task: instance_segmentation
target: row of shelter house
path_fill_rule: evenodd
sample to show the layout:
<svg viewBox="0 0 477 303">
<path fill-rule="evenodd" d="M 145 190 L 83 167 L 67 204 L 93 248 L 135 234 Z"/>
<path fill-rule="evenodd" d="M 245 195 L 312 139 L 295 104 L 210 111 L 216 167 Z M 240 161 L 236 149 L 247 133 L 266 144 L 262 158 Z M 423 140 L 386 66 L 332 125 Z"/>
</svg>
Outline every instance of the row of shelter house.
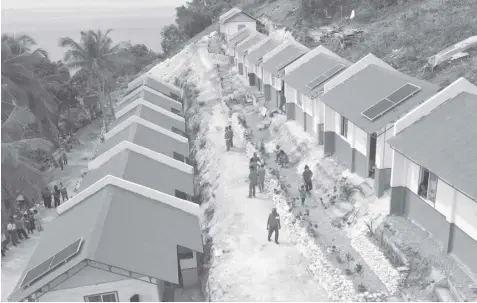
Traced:
<svg viewBox="0 0 477 303">
<path fill-rule="evenodd" d="M 372 185 L 378 198 L 389 192 L 390 213 L 408 217 L 429 232 L 442 243 L 443 249 L 452 254 L 468 268 L 477 273 L 476 253 L 477 249 L 477 87 L 462 77 L 443 89 L 431 83 L 407 75 L 395 69 L 373 54 L 369 54 L 355 63 L 349 62 L 322 46 L 310 49 L 291 39 L 279 39 L 256 31 L 256 20 L 237 9 L 233 9 L 234 19 L 228 14 L 229 23 L 222 21 L 220 31 L 226 41 L 226 53 L 232 57 L 240 75 L 252 86 L 263 92 L 268 110 L 281 109 L 286 112 L 287 120 L 294 120 L 307 132 L 317 138 L 325 153 L 343 163 L 354 173 Z M 248 20 L 246 26 L 235 21 L 241 13 L 241 20 Z"/>
<path fill-rule="evenodd" d="M 89 162 L 89 172 L 84 178 L 77 194 L 57 208 L 58 216 L 46 228 L 30 260 L 9 301 L 77 301 L 93 302 L 146 301 L 167 302 L 174 301 L 174 293 L 198 285 L 198 256 L 204 252 L 199 219 L 199 206 L 191 201 L 194 195 L 193 168 L 189 163 L 189 141 L 185 134 L 186 128 L 180 89 L 157 78 L 161 71 L 156 67 L 128 84 L 127 92 L 120 102 L 122 107 L 93 160 Z"/>
</svg>

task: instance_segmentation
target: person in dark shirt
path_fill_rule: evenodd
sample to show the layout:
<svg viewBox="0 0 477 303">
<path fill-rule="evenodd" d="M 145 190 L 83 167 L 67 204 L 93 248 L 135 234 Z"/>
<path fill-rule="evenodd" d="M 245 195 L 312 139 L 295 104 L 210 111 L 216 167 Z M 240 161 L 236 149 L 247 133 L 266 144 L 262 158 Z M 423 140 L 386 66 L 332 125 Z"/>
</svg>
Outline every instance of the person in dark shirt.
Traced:
<svg viewBox="0 0 477 303">
<path fill-rule="evenodd" d="M 54 200 L 54 204 L 55 208 L 59 206 L 60 204 L 60 197 L 61 193 L 58 187 L 58 186 L 55 185 L 54 188 L 53 194 Z"/>
<path fill-rule="evenodd" d="M 252 160 L 251 160 L 249 168 L 250 169 L 249 174 L 249 198 L 255 197 L 256 193 L 256 188 L 258 181 L 258 176 L 256 166 L 252 164 Z"/>
<path fill-rule="evenodd" d="M 280 217 L 276 210 L 276 208 L 273 208 L 268 218 L 267 223 L 268 237 L 268 241 L 271 241 L 271 237 L 274 232 L 275 234 L 275 244 L 279 244 L 278 240 L 279 236 L 279 229 L 281 229 Z"/>
<path fill-rule="evenodd" d="M 303 179 L 305 184 L 306 191 L 309 192 L 312 190 L 312 178 L 313 174 L 309 168 L 308 165 L 306 165 L 303 173 L 302 174 Z"/>
</svg>

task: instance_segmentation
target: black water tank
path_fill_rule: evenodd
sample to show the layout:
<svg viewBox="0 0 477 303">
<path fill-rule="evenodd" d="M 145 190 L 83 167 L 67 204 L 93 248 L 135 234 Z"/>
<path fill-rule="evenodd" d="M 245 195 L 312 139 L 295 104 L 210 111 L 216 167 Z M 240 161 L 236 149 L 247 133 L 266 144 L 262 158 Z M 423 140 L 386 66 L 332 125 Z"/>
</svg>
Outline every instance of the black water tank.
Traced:
<svg viewBox="0 0 477 303">
<path fill-rule="evenodd" d="M 130 298 L 130 302 L 140 302 L 139 297 L 139 296 L 140 295 L 136 294 L 134 295 Z"/>
</svg>

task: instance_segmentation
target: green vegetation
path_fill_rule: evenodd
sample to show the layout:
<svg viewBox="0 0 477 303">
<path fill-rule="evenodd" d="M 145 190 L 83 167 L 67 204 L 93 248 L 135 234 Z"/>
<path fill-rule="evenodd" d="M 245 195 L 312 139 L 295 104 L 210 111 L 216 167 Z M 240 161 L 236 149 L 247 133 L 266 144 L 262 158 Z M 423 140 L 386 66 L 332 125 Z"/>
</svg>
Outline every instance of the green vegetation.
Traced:
<svg viewBox="0 0 477 303">
<path fill-rule="evenodd" d="M 433 70 L 425 67 L 429 57 L 450 46 L 469 37 L 477 34 L 477 20 L 474 15 L 477 10 L 477 0 L 370 0 L 277 0 L 248 6 L 243 8 L 258 18 L 265 17 L 277 25 L 285 27 L 291 31 L 296 39 L 312 49 L 321 44 L 354 63 L 369 53 L 376 55 L 392 66 L 407 74 L 444 86 L 449 84 L 460 77 L 465 77 L 470 81 L 477 85 L 477 61 L 476 50 L 468 51 L 469 56 L 441 66 Z M 323 34 L 323 26 L 331 27 L 343 34 L 354 29 L 363 30 L 362 34 L 353 34 L 343 39 L 343 35 Z M 350 13 L 355 10 L 355 18 L 349 19 Z"/>
<path fill-rule="evenodd" d="M 81 38 L 78 42 L 69 37 L 60 38 L 59 44 L 66 49 L 64 61 L 55 62 L 50 60 L 45 50 L 35 48 L 36 44 L 33 38 L 25 35 L 2 35 L 2 143 L 2 217 L 6 223 L 7 216 L 17 210 L 16 198 L 20 193 L 29 199 L 36 197 L 45 185 L 45 173 L 52 166 L 56 166 L 51 153 L 66 142 L 68 138 L 72 139 L 79 128 L 88 124 L 96 114 L 106 113 L 108 108 L 110 116 L 114 117 L 112 93 L 121 84 L 148 66 L 162 58 L 143 45 L 130 45 L 126 43 L 114 44 L 108 35 L 111 31 L 89 30 L 80 32 Z M 99 100 L 100 111 L 88 106 L 88 99 Z M 71 67 L 79 71 L 70 76 Z M 108 114 L 104 114 L 102 119 L 108 119 Z"/>
</svg>

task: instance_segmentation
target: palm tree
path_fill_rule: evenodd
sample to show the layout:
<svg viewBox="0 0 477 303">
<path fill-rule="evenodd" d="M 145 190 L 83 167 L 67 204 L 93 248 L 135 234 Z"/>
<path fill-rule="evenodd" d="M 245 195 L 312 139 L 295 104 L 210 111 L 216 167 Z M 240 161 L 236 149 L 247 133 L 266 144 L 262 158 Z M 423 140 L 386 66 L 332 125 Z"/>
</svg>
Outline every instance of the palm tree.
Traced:
<svg viewBox="0 0 477 303">
<path fill-rule="evenodd" d="M 130 56 L 126 51 L 130 48 L 130 44 L 124 42 L 114 45 L 112 39 L 108 36 L 111 30 L 103 32 L 100 30 L 95 31 L 91 30 L 81 32 L 81 38 L 79 42 L 74 41 L 71 37 L 65 37 L 60 39 L 60 46 L 70 49 L 65 54 L 64 60 L 69 68 L 79 68 L 79 72 L 88 74 L 88 88 L 97 92 L 100 98 L 100 106 L 103 113 L 105 108 L 104 104 L 107 94 L 112 115 L 114 119 L 114 111 L 112 101 L 110 96 L 111 88 L 111 82 L 120 65 L 130 62 Z M 103 122 L 107 132 L 107 128 L 106 115 L 103 114 Z"/>
<path fill-rule="evenodd" d="M 36 73 L 44 68 L 44 63 L 49 61 L 46 52 L 41 49 L 37 49 L 31 52 L 31 47 L 35 45 L 34 40 L 27 36 L 5 35 L 2 35 L 1 75 L 2 87 L 2 116 L 6 121 L 15 107 L 27 108 L 32 112 L 35 117 L 41 136 L 49 139 L 54 143 L 56 143 L 55 135 L 57 131 L 53 118 L 56 114 L 57 110 L 55 97 L 43 88 L 44 81 L 48 81 L 48 78 L 42 79 L 37 77 Z M 9 112 L 3 112 L 4 106 L 9 107 Z M 45 133 L 45 127 L 50 129 Z"/>
</svg>

